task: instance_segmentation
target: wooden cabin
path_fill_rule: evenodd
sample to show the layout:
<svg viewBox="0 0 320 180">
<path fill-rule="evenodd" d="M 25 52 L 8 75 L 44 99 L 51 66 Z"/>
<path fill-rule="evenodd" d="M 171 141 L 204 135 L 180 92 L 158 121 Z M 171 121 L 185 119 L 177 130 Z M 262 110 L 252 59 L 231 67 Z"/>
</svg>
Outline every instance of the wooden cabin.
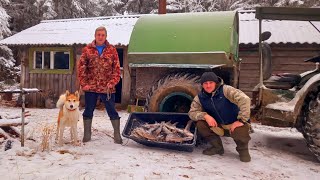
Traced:
<svg viewBox="0 0 320 180">
<path fill-rule="evenodd" d="M 89 18 L 69 19 L 51 20 L 41 21 L 41 23 L 18 33 L 1 41 L 0 43 L 8 46 L 17 52 L 18 61 L 21 61 L 21 86 L 25 88 L 37 88 L 43 91 L 40 93 L 29 94 L 26 98 L 28 106 L 44 107 L 48 107 L 47 100 L 51 100 L 53 105 L 62 93 L 68 90 L 73 92 L 79 89 L 76 73 L 76 63 L 80 56 L 83 47 L 94 40 L 95 29 L 100 26 L 105 26 L 107 30 L 107 40 L 117 48 L 121 66 L 122 78 L 116 87 L 117 91 L 116 96 L 116 103 L 123 105 L 128 104 L 130 92 L 130 78 L 128 66 L 127 55 L 128 46 L 131 33 L 134 26 L 140 15 L 133 15 L 131 16 L 121 16 L 103 17 Z"/>
</svg>

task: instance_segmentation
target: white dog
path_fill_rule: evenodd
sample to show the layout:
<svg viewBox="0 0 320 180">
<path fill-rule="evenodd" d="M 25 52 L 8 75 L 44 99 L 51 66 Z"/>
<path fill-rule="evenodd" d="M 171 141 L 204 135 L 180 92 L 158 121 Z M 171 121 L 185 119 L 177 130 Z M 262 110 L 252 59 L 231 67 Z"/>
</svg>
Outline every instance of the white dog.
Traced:
<svg viewBox="0 0 320 180">
<path fill-rule="evenodd" d="M 65 94 L 62 94 L 57 102 L 56 106 L 60 109 L 58 118 L 57 127 L 56 140 L 58 140 L 59 147 L 60 146 L 62 146 L 63 142 L 63 135 L 65 127 L 70 127 L 70 128 L 71 139 L 76 146 L 78 143 L 77 123 L 78 123 L 80 111 L 79 112 L 80 96 L 77 90 L 74 94 L 71 93 L 67 90 Z"/>
</svg>

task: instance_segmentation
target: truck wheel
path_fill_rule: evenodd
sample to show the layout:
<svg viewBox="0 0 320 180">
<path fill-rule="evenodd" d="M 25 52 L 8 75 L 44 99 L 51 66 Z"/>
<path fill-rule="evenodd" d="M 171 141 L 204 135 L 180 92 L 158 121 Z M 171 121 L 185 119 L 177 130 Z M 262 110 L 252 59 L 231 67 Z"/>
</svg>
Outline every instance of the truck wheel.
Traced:
<svg viewBox="0 0 320 180">
<path fill-rule="evenodd" d="M 169 75 L 159 80 L 151 89 L 147 97 L 145 106 L 145 110 L 151 112 L 178 112 L 185 113 L 189 111 L 191 103 L 194 97 L 199 93 L 201 89 L 200 83 L 200 77 L 192 74 L 180 73 L 182 74 L 175 74 Z"/>
<path fill-rule="evenodd" d="M 302 131 L 303 135 L 306 140 L 308 147 L 310 150 L 318 159 L 320 162 L 320 93 L 319 89 L 317 90 L 309 93 L 307 98 L 306 99 L 304 106 L 302 110 L 304 115 L 304 117 L 302 121 Z"/>
</svg>

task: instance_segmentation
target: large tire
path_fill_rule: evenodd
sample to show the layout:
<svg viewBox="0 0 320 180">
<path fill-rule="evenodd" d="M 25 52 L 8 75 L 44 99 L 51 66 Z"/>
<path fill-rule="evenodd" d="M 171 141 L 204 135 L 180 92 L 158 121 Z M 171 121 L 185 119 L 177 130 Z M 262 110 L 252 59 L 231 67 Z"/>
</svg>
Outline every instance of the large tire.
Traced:
<svg viewBox="0 0 320 180">
<path fill-rule="evenodd" d="M 147 97 L 145 106 L 145 110 L 149 112 L 180 112 L 184 113 L 189 111 L 192 100 L 199 92 L 201 89 L 200 81 L 200 77 L 192 74 L 181 73 L 179 74 L 175 74 L 169 75 L 159 80 L 151 89 Z"/>
<path fill-rule="evenodd" d="M 301 112 L 303 116 L 302 121 L 302 128 L 301 126 L 302 133 L 304 137 L 305 138 L 309 149 L 317 158 L 320 162 L 320 87 L 319 87 L 309 93 L 302 108 L 302 112 Z"/>
</svg>

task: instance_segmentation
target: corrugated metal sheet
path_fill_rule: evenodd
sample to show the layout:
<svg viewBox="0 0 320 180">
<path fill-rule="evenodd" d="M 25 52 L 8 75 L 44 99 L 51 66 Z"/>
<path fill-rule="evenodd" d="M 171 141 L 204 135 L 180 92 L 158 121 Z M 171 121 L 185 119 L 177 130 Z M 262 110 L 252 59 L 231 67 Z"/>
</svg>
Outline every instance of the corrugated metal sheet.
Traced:
<svg viewBox="0 0 320 180">
<path fill-rule="evenodd" d="M 303 44 L 320 44 L 320 34 L 319 30 L 315 28 L 311 22 L 307 21 L 289 21 L 269 20 L 265 20 L 262 24 L 262 31 L 269 31 L 273 34 L 267 42 L 271 44 L 278 44 L 294 43 Z M 239 33 L 240 37 L 239 38 L 240 44 L 257 44 L 259 40 L 258 37 L 259 20 L 255 19 L 255 15 L 254 11 L 239 11 L 239 22 L 240 20 L 239 29 Z"/>
<path fill-rule="evenodd" d="M 255 17 L 255 11 L 253 10 L 241 10 L 243 11 L 238 11 L 239 17 L 239 21 L 246 21 L 253 20 L 257 20 Z"/>
<path fill-rule="evenodd" d="M 317 27 L 317 29 L 319 32 L 320 34 L 320 22 L 316 21 L 313 21 L 311 22 L 316 29 Z"/>
<path fill-rule="evenodd" d="M 88 18 L 71 19 L 51 20 L 43 21 L 39 24 L 29 28 L 16 34 L 1 41 L 0 40 L 0 44 L 13 45 L 59 45 L 86 44 L 90 42 L 94 39 L 94 33 L 96 28 L 100 26 L 105 26 L 108 32 L 108 36 L 107 38 L 110 43 L 116 45 L 128 45 L 130 37 L 133 27 L 140 16 L 141 15 L 132 15 L 130 16 L 123 16 Z"/>
</svg>

